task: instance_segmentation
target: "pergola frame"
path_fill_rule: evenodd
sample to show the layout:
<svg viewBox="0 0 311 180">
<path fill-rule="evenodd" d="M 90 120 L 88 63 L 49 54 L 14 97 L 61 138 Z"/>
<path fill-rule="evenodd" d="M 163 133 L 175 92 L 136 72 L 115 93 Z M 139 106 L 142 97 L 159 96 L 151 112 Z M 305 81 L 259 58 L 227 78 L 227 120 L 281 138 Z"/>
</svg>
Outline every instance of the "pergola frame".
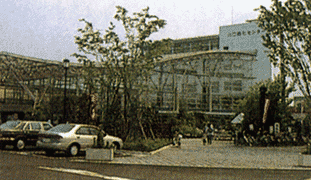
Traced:
<svg viewBox="0 0 311 180">
<path fill-rule="evenodd" d="M 157 65 L 153 75 L 157 79 L 151 78 L 146 90 L 141 96 L 141 98 L 146 98 L 146 102 L 156 104 L 160 112 L 178 112 L 181 105 L 181 100 L 192 103 L 191 108 L 188 107 L 189 112 L 200 112 L 204 114 L 232 114 L 232 107 L 230 111 L 214 111 L 214 95 L 233 98 L 232 93 L 223 94 L 219 94 L 212 92 L 213 86 L 211 79 L 216 78 L 228 78 L 234 79 L 237 77 L 224 77 L 229 74 L 220 70 L 221 66 L 214 66 L 210 62 L 214 61 L 218 63 L 233 60 L 241 60 L 244 62 L 252 62 L 256 61 L 256 52 L 226 51 L 220 51 L 204 51 L 178 54 L 164 55 L 163 58 Z M 0 111 L 23 111 L 27 108 L 34 107 L 44 99 L 47 89 L 49 88 L 64 89 L 64 69 L 62 61 L 48 60 L 23 56 L 5 52 L 0 52 Z M 83 74 L 83 66 L 79 63 L 70 63 L 67 79 L 69 88 L 74 91 L 79 91 L 83 83 L 81 83 L 81 74 Z M 188 86 L 189 77 L 196 80 L 193 83 L 197 89 L 193 92 L 187 92 L 187 88 L 181 88 Z M 242 80 L 249 81 L 255 78 L 250 75 L 239 75 Z M 164 102 L 164 98 L 169 98 L 172 102 Z M 168 79 L 170 79 L 171 86 L 168 88 Z M 164 107 L 163 102 L 172 107 Z M 15 103 L 19 98 L 21 102 Z M 251 66 L 247 71 L 252 71 Z M 238 96 L 240 96 L 245 92 L 241 92 Z M 181 72 L 181 65 L 184 70 Z M 7 92 L 14 93 L 8 95 Z M 17 96 L 13 95 L 16 91 Z M 182 77 L 178 81 L 178 77 Z M 158 103 L 159 99 L 162 102 Z"/>
</svg>

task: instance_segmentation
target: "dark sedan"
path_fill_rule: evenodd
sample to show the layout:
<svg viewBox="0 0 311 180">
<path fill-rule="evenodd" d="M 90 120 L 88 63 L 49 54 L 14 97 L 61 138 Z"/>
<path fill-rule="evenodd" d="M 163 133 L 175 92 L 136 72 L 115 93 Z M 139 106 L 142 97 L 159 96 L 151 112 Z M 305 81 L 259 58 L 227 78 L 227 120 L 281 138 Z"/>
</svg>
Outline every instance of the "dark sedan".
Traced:
<svg viewBox="0 0 311 180">
<path fill-rule="evenodd" d="M 2 149 L 6 147 L 6 145 L 13 145 L 15 149 L 20 150 L 24 149 L 26 145 L 36 145 L 36 143 L 38 139 L 38 133 L 41 132 L 48 130 L 53 127 L 49 122 L 35 121 L 27 121 L 18 120 L 14 121 L 8 121 L 0 125 L 0 148 Z"/>
</svg>

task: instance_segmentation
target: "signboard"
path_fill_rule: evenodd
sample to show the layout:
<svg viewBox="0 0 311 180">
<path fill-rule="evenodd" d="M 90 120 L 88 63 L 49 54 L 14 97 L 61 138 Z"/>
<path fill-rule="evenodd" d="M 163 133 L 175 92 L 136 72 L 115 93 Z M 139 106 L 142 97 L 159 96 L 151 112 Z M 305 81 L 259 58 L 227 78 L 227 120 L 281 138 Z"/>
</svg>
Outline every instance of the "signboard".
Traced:
<svg viewBox="0 0 311 180">
<path fill-rule="evenodd" d="M 269 104 L 270 106 L 270 101 L 271 100 L 267 99 L 265 101 L 264 111 L 263 118 L 263 123 L 266 123 L 267 118 L 268 114 Z"/>
<path fill-rule="evenodd" d="M 250 35 L 260 34 L 261 32 L 261 30 L 259 29 L 256 30 L 248 30 L 233 32 L 227 34 L 228 37 L 245 36 Z"/>
</svg>

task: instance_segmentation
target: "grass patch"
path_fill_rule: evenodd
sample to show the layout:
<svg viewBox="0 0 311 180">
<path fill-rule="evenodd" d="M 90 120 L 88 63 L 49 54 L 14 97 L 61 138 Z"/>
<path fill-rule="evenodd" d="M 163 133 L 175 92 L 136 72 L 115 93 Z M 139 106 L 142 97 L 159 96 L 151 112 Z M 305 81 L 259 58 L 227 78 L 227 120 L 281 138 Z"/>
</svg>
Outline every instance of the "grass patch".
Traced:
<svg viewBox="0 0 311 180">
<path fill-rule="evenodd" d="M 129 140 L 124 143 L 123 149 L 128 150 L 141 151 L 145 151 L 147 152 L 156 150 L 170 144 L 172 144 L 172 140 L 170 139 L 154 139 L 156 140 L 150 139 L 145 140 L 143 139 L 140 139 L 136 140 Z"/>
</svg>

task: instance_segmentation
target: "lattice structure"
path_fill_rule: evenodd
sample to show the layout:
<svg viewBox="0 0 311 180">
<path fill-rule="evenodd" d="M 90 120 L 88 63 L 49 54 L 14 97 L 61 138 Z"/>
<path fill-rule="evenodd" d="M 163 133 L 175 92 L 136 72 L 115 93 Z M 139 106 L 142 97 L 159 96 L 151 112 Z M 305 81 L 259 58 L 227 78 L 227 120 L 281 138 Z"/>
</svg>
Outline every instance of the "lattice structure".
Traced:
<svg viewBox="0 0 311 180">
<path fill-rule="evenodd" d="M 250 85 L 252 85 L 252 81 L 254 78 L 252 75 L 252 63 L 256 61 L 256 52 L 222 51 L 202 51 L 200 52 L 175 54 L 171 55 L 166 55 L 163 60 L 159 63 L 151 80 L 151 84 L 154 90 L 153 96 L 149 95 L 149 97 L 153 97 L 153 102 L 157 105 L 160 110 L 165 111 L 177 111 L 181 108 L 189 111 L 193 111 L 209 113 L 216 112 L 233 113 L 236 108 L 237 99 L 242 98 Z"/>
<path fill-rule="evenodd" d="M 45 96 L 47 89 L 64 88 L 64 70 L 62 62 L 35 58 L 23 56 L 5 52 L 0 52 L 0 112 L 19 112 L 24 111 L 29 108 L 33 106 L 41 100 Z M 71 67 L 68 71 L 68 88 L 75 88 L 77 83 L 76 79 L 76 75 L 81 74 L 81 67 L 79 64 L 71 63 Z"/>
<path fill-rule="evenodd" d="M 252 64 L 256 59 L 256 52 L 223 51 L 216 50 L 212 51 L 204 51 L 164 55 L 163 60 L 158 63 L 150 80 L 145 86 L 145 91 L 141 94 L 141 98 L 145 99 L 146 105 L 156 106 L 161 111 L 174 111 L 178 112 L 181 108 L 188 111 L 193 111 L 207 113 L 219 112 L 228 113 L 234 112 L 236 105 L 236 100 L 242 97 L 254 78 L 252 75 Z M 64 85 L 64 70 L 62 62 L 41 59 L 22 56 L 5 52 L 0 52 L 0 112 L 20 112 L 25 110 L 34 106 L 43 99 L 48 99 L 48 94 L 63 93 Z M 78 94 L 83 88 L 84 84 L 81 76 L 83 69 L 81 65 L 76 63 L 71 63 L 68 73 L 67 80 L 67 89 Z M 103 99 L 103 95 L 98 95 Z"/>
</svg>

